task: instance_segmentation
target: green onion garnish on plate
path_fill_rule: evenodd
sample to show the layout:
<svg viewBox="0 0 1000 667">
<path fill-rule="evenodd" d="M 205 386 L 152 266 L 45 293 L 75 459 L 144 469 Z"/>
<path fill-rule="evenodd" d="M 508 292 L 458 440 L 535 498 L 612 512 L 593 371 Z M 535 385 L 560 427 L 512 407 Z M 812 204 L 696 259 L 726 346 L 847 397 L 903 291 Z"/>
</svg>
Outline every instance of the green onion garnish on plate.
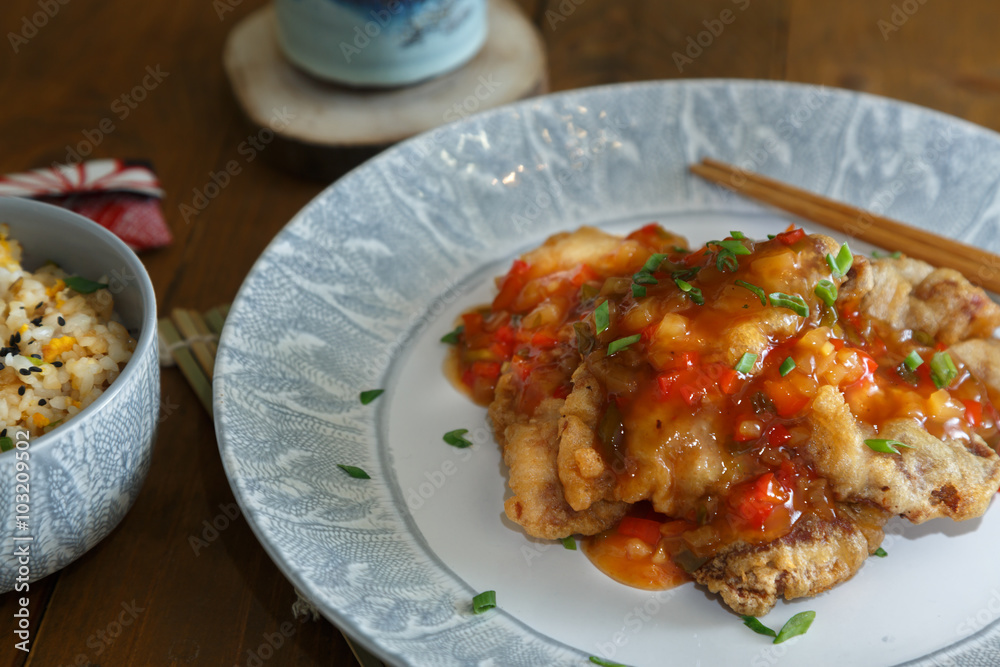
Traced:
<svg viewBox="0 0 1000 667">
<path fill-rule="evenodd" d="M 459 448 L 464 448 L 471 447 L 473 443 L 464 437 L 468 432 L 468 429 L 455 429 L 444 434 L 443 437 L 444 442 L 452 446 Z"/>
<path fill-rule="evenodd" d="M 362 405 L 368 405 L 384 393 L 384 389 L 375 389 L 371 390 L 362 391 L 359 395 L 359 399 Z"/>
<path fill-rule="evenodd" d="M 338 464 L 336 465 L 351 477 L 357 479 L 370 479 L 369 474 L 362 469 L 357 467 L 343 464 Z"/>
<path fill-rule="evenodd" d="M 496 593 L 492 590 L 488 590 L 473 597 L 473 614 L 479 614 L 496 607 Z"/>
</svg>

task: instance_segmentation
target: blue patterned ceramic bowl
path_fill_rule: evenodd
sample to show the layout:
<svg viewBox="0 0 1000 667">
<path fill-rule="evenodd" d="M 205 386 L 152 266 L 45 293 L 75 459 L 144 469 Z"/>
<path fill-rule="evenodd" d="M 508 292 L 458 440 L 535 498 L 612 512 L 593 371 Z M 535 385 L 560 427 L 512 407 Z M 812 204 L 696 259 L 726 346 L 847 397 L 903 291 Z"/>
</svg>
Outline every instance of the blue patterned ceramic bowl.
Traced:
<svg viewBox="0 0 1000 667">
<path fill-rule="evenodd" d="M 107 275 L 117 314 L 137 340 L 137 347 L 122 373 L 96 401 L 66 423 L 30 441 L 26 450 L 13 450 L 0 454 L 0 593 L 13 589 L 24 592 L 24 582 L 37 580 L 66 566 L 99 542 L 120 522 L 135 500 L 148 471 L 158 419 L 160 386 L 156 341 L 156 310 L 154 289 L 141 262 L 121 240 L 92 221 L 61 208 L 29 200 L 0 197 L 0 222 L 8 223 L 13 238 L 23 243 L 23 265 L 33 269 L 49 259 L 80 275 L 92 277 Z M 27 503 L 27 526 L 17 527 L 15 507 Z M 26 451 L 26 461 L 17 458 Z"/>
</svg>

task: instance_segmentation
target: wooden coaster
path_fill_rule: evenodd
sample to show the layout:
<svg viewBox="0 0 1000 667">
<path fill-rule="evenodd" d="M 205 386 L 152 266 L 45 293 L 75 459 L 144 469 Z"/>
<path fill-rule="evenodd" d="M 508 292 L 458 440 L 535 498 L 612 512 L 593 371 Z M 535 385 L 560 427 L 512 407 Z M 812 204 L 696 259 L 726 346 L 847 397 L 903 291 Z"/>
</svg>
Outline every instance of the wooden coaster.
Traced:
<svg viewBox="0 0 1000 667">
<path fill-rule="evenodd" d="M 547 92 L 546 58 L 540 34 L 511 0 L 491 0 L 488 14 L 489 33 L 482 49 L 472 60 L 459 69 L 411 86 L 388 89 L 364 89 L 341 86 L 314 78 L 293 66 L 283 55 L 277 41 L 274 9 L 269 5 L 245 17 L 229 34 L 224 52 L 224 67 L 238 102 L 253 124 L 260 129 L 260 143 L 270 143 L 268 127 L 275 142 L 262 151 L 270 160 L 298 174 L 319 179 L 336 178 L 363 158 L 408 137 L 479 111 Z"/>
</svg>

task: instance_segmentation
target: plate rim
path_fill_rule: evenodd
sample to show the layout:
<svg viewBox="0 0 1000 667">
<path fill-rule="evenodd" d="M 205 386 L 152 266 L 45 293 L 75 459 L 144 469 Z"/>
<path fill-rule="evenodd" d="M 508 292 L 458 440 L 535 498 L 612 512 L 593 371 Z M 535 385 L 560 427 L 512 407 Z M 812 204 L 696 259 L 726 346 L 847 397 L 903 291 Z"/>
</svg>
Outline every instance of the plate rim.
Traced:
<svg viewBox="0 0 1000 667">
<path fill-rule="evenodd" d="M 946 112 L 878 94 L 809 83 L 758 79 L 713 78 L 705 79 L 664 80 L 615 83 L 568 90 L 527 99 L 490 109 L 461 120 L 429 130 L 396 144 L 354 168 L 324 188 L 292 216 L 263 249 L 242 281 L 231 307 L 234 312 L 244 300 L 252 280 L 257 280 L 269 255 L 292 234 L 297 226 L 333 191 L 350 186 L 359 174 L 391 161 L 409 146 L 423 142 L 439 133 L 453 133 L 465 125 L 486 125 L 498 116 L 532 108 L 539 104 L 554 107 L 567 100 L 597 95 L 613 90 L 625 97 L 639 90 L 673 88 L 694 88 L 790 89 L 819 91 L 846 100 L 867 100 L 878 105 L 896 106 L 964 128 L 967 132 L 985 134 L 1000 143 L 1000 133 Z M 243 492 L 235 468 L 236 462 L 223 421 L 226 417 L 226 377 L 229 371 L 225 352 L 231 344 L 232 328 L 227 321 L 219 340 L 220 371 L 213 383 L 214 424 L 219 451 L 227 481 L 255 537 L 284 577 L 292 583 L 298 593 L 309 600 L 325 618 L 387 664 L 411 664 L 407 657 L 387 650 L 373 638 L 361 631 L 353 617 L 337 609 L 316 602 L 304 594 L 310 587 L 300 568 L 276 548 L 258 522 L 260 508 L 253 506 Z M 978 631 L 942 648 L 899 665 L 935 664 L 932 659 L 963 650 L 985 634 L 993 634 L 1000 623 L 1000 619 L 995 619 Z M 583 650 L 537 632 L 546 641 L 585 655 Z M 399 356 L 398 350 L 387 365 L 379 370 L 379 379 L 390 374 Z M 423 325 L 418 321 L 409 323 L 405 330 L 405 338 L 409 339 Z M 373 414 L 374 428 L 378 431 L 382 413 L 380 406 Z M 449 568 L 448 574 L 463 586 L 470 587 Z M 521 620 L 507 614 L 514 623 L 525 625 Z M 434 294 L 429 303 L 438 301 L 442 295 Z M 462 276 L 459 283 L 467 281 L 470 276 Z"/>
</svg>

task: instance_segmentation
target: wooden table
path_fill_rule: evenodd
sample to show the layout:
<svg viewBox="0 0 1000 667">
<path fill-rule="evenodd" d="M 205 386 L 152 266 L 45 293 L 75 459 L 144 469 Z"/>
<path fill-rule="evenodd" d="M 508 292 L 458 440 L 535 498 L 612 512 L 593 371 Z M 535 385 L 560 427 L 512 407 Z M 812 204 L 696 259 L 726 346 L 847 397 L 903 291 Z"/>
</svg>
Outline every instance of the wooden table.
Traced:
<svg viewBox="0 0 1000 667">
<path fill-rule="evenodd" d="M 203 310 L 232 300 L 246 272 L 272 236 L 326 184 L 292 177 L 268 165 L 266 147 L 250 157 L 239 149 L 253 129 L 239 114 L 223 74 L 220 55 L 228 31 L 240 18 L 263 4 L 262 0 L 215 0 L 211 2 L 40 0 L 6 0 L 0 4 L 0 23 L 5 42 L 0 48 L 0 173 L 65 161 L 69 147 L 91 142 L 93 157 L 143 157 L 154 161 L 167 194 L 163 205 L 176 239 L 171 247 L 142 255 L 155 285 L 162 314 L 178 306 Z M 350 665 L 354 661 L 342 636 L 325 621 L 299 622 L 292 617 L 293 590 L 266 555 L 241 517 L 197 549 L 190 540 L 213 535 L 205 527 L 235 502 L 220 464 L 212 422 L 175 368 L 163 374 L 163 419 L 149 477 L 132 511 L 106 540 L 65 570 L 31 585 L 32 650 L 29 655 L 13 649 L 14 595 L 0 596 L 0 665 L 247 665 L 267 656 L 266 665 Z M 785 79 L 869 91 L 939 109 L 1000 130 L 1000 56 L 992 17 L 996 0 L 966 0 L 962 3 L 852 0 L 826 4 L 807 0 L 519 0 L 540 27 L 548 46 L 553 90 L 624 81 L 685 77 L 727 77 Z M 186 219 L 180 212 L 229 160 L 238 160 L 242 171 L 202 210 Z M 127 98 L 149 69 L 162 73 L 140 102 Z M 699 49 L 690 46 L 706 29 L 718 32 Z M 115 125 L 109 134 L 97 129 L 106 117 Z M 340 172 L 356 166 L 345 156 Z"/>
</svg>

